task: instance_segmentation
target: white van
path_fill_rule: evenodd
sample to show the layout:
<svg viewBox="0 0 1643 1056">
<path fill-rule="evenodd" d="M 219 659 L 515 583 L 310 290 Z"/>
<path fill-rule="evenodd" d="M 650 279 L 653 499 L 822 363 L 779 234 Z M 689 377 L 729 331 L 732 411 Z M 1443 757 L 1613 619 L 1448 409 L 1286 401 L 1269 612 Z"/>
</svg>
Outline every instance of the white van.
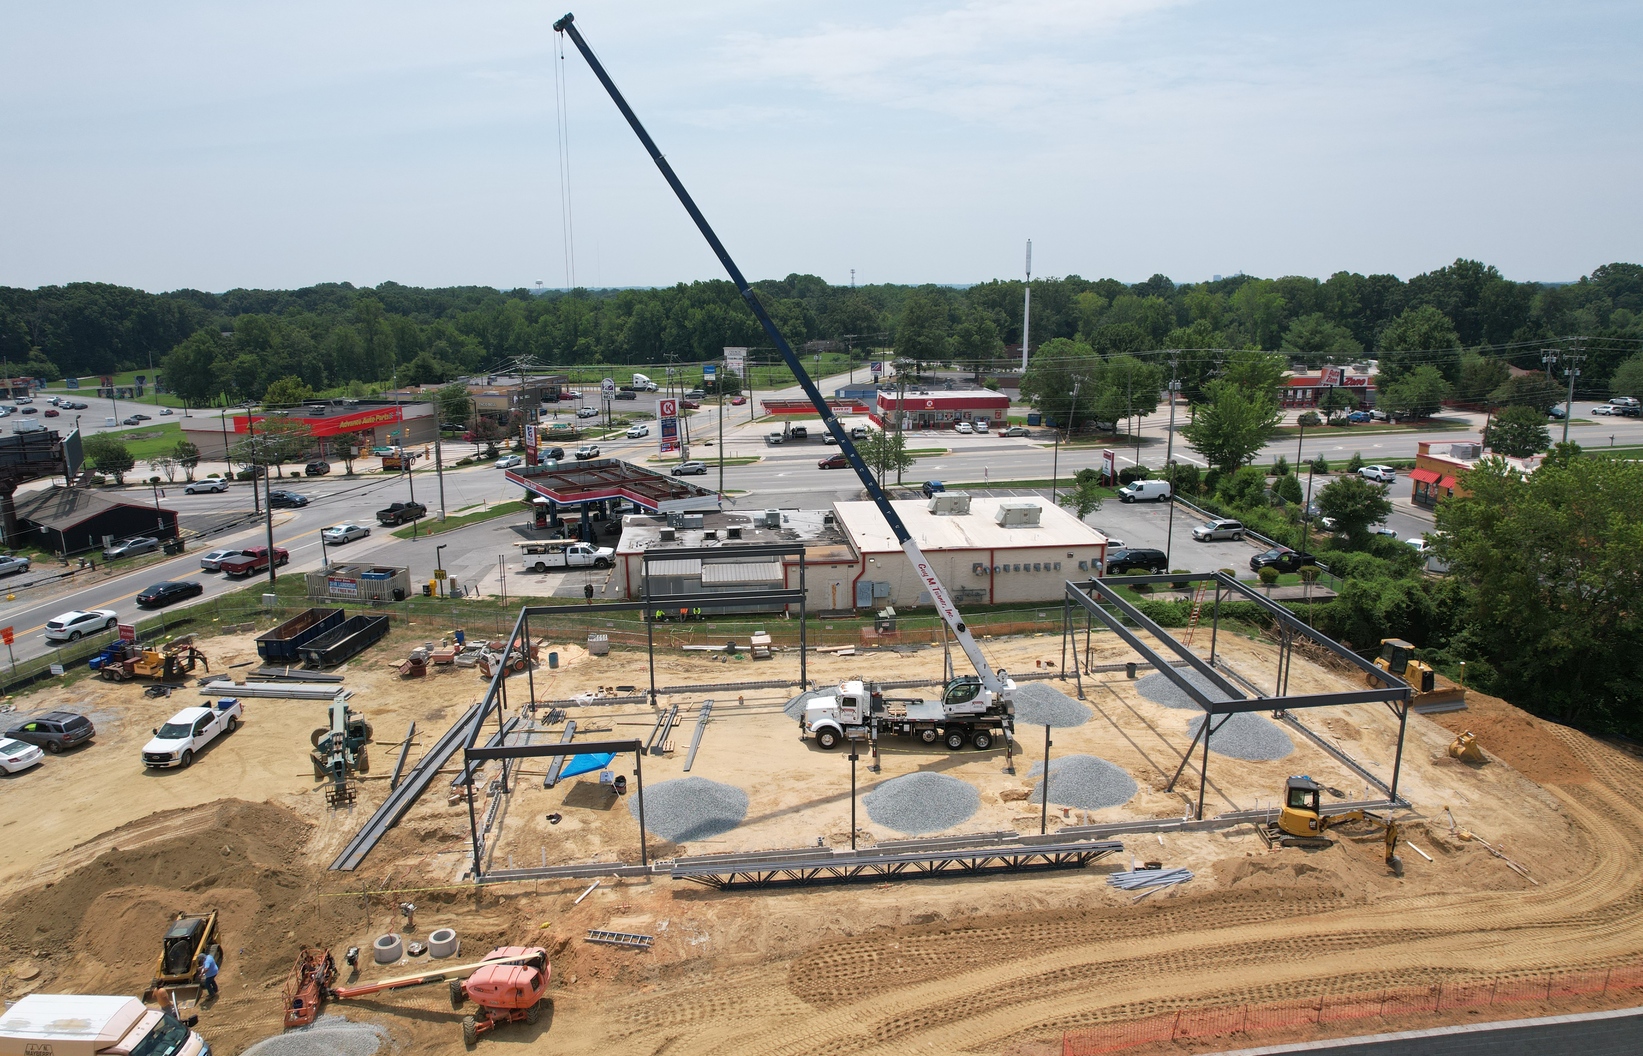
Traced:
<svg viewBox="0 0 1643 1056">
<path fill-rule="evenodd" d="M 611 567 L 614 556 L 614 548 L 596 547 L 587 543 L 561 540 L 543 540 L 517 543 L 525 569 L 543 573 L 553 569 L 584 568 L 589 567 L 603 569 Z"/>
<path fill-rule="evenodd" d="M 0 1054 L 49 1054 L 53 1056 L 93 1056 L 100 1053 L 143 1053 L 149 1056 L 209 1056 L 211 1050 L 201 1036 L 190 1029 L 198 1020 L 192 1016 L 180 1021 L 167 1012 L 147 1008 L 138 998 L 121 996 L 28 994 L 0 1014 Z"/>
<path fill-rule="evenodd" d="M 1125 503 L 1140 501 L 1165 501 L 1171 496 L 1171 489 L 1168 482 L 1160 480 L 1136 480 L 1118 490 L 1118 498 Z"/>
</svg>

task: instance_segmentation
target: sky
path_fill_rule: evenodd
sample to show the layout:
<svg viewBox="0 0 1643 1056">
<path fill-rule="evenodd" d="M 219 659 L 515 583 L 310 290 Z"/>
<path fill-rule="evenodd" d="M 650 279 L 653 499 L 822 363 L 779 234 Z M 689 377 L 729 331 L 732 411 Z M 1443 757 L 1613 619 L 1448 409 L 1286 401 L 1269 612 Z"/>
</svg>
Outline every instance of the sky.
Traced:
<svg viewBox="0 0 1643 1056">
<path fill-rule="evenodd" d="M 1570 281 L 1606 262 L 1643 260 L 1638 178 L 1643 151 L 1643 5 L 1620 3 L 1230 3 L 1205 0 L 934 0 L 924 3 L 593 0 L 573 6 L 578 26 L 749 279 L 810 273 L 842 283 L 974 283 L 1021 276 L 1029 237 L 1035 275 L 1202 281 L 1219 274 L 1422 273 L 1466 256 L 1519 280 Z M 0 5 L 0 285 L 105 281 L 155 290 L 313 285 L 656 286 L 724 276 L 719 264 L 573 46 L 550 28 L 563 8 L 501 1 L 86 2 Z"/>
</svg>

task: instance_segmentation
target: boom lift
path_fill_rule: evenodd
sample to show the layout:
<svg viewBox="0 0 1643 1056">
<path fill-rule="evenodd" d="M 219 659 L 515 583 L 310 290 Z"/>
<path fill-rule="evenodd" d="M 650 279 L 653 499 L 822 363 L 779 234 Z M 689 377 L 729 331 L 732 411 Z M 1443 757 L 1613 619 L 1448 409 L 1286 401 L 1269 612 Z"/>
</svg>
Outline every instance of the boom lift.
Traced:
<svg viewBox="0 0 1643 1056">
<path fill-rule="evenodd" d="M 713 229 L 574 24 L 574 15 L 568 13 L 553 24 L 554 31 L 566 34 L 582 55 L 720 261 L 749 308 L 820 416 L 822 423 L 880 511 L 935 607 L 976 671 L 975 677 L 956 680 L 943 691 L 943 701 L 962 695 L 969 710 L 976 712 L 1000 711 L 1006 714 L 1001 725 L 1008 737 L 1013 725 L 1013 683 L 1003 669 L 992 670 L 947 590 L 854 445 L 849 434 L 785 338 L 781 334 Z"/>
</svg>

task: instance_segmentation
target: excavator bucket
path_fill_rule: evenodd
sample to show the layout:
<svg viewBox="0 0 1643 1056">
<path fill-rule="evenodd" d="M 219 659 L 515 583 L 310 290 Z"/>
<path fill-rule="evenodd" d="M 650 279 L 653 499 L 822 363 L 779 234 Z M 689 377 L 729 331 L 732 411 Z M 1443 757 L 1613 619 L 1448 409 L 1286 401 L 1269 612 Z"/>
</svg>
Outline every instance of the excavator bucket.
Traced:
<svg viewBox="0 0 1643 1056">
<path fill-rule="evenodd" d="M 1484 764 L 1487 760 L 1481 748 L 1477 743 L 1475 735 L 1470 731 L 1466 731 L 1457 737 L 1451 744 L 1448 749 L 1449 756 L 1463 762 L 1477 764 Z"/>
</svg>

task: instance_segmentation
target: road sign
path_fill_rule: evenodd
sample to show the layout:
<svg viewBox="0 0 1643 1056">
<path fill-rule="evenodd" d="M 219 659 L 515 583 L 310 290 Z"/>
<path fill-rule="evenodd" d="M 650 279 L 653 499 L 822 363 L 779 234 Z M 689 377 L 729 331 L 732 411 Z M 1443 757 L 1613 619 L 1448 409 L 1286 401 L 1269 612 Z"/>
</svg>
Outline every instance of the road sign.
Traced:
<svg viewBox="0 0 1643 1056">
<path fill-rule="evenodd" d="M 14 626 L 7 626 L 0 629 L 0 641 L 9 646 L 14 643 Z"/>
<path fill-rule="evenodd" d="M 435 580 L 444 580 L 448 578 L 448 574 L 446 570 L 442 569 L 435 569 L 434 576 Z"/>
<path fill-rule="evenodd" d="M 717 368 L 715 364 L 705 364 L 702 369 L 703 377 L 704 382 L 712 381 L 716 378 Z"/>
<path fill-rule="evenodd" d="M 678 400 L 671 398 L 667 398 L 658 401 L 658 417 L 663 418 L 676 417 L 678 412 Z"/>
<path fill-rule="evenodd" d="M 872 361 L 870 364 L 870 372 L 875 376 L 879 376 L 883 374 L 884 370 L 884 363 L 881 361 Z"/>
<path fill-rule="evenodd" d="M 134 624 L 118 623 L 118 636 L 120 641 L 130 643 L 135 642 L 136 636 L 136 630 Z"/>
<path fill-rule="evenodd" d="M 617 389 L 614 379 L 608 377 L 601 380 L 600 387 L 602 397 L 607 400 L 614 399 Z"/>
</svg>

